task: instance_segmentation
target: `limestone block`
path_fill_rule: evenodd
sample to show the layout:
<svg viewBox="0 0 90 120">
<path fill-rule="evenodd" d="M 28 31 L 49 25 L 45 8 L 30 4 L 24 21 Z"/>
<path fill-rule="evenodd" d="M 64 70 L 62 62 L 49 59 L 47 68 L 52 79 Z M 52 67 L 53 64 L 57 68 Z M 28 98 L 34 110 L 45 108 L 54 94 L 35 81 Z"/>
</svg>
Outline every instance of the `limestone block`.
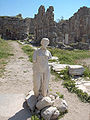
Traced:
<svg viewBox="0 0 90 120">
<path fill-rule="evenodd" d="M 30 91 L 28 96 L 27 96 L 25 100 L 26 100 L 28 107 L 29 105 L 30 110 L 34 111 L 35 107 L 37 101 L 36 96 L 35 96 L 33 91 Z"/>
<path fill-rule="evenodd" d="M 58 97 L 55 99 L 54 105 L 52 106 L 54 106 L 61 112 L 65 112 L 68 108 L 68 106 L 65 100 L 61 99 Z"/>
<path fill-rule="evenodd" d="M 37 102 L 36 106 L 38 109 L 39 110 L 40 110 L 48 106 L 50 106 L 54 103 L 51 99 L 50 97 L 44 97 L 39 101 Z"/>
<path fill-rule="evenodd" d="M 60 108 L 62 100 L 58 97 L 57 97 L 54 102 L 53 106 L 55 106 L 58 110 Z"/>
<path fill-rule="evenodd" d="M 41 116 L 46 120 L 52 120 L 58 118 L 59 114 L 60 114 L 56 107 L 48 107 L 44 108 L 41 112 Z"/>
<path fill-rule="evenodd" d="M 66 64 L 59 64 L 56 63 L 52 64 L 52 69 L 57 72 L 58 72 L 65 69 L 65 68 L 70 65 Z"/>
<path fill-rule="evenodd" d="M 51 120 L 56 120 L 60 114 L 61 113 L 57 110 L 56 110 L 51 117 Z"/>
<path fill-rule="evenodd" d="M 53 102 L 55 100 L 55 96 L 53 95 L 49 95 L 49 96 Z"/>
<path fill-rule="evenodd" d="M 69 74 L 72 75 L 82 75 L 84 71 L 84 67 L 80 65 L 69 65 Z"/>
<path fill-rule="evenodd" d="M 55 60 L 58 61 L 58 57 L 53 56 L 51 59 L 51 60 Z"/>
</svg>

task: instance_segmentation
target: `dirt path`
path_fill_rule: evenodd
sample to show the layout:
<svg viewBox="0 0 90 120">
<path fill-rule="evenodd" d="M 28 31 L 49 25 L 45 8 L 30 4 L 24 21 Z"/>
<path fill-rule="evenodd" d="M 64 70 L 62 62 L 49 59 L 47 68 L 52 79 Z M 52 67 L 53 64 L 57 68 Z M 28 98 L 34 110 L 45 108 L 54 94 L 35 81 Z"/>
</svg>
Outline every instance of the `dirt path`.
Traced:
<svg viewBox="0 0 90 120">
<path fill-rule="evenodd" d="M 9 43 L 10 45 L 13 49 L 14 56 L 11 57 L 10 60 L 6 66 L 4 75 L 1 79 L 0 77 L 0 120 L 8 120 L 10 117 L 10 120 L 30 120 L 30 116 L 27 110 L 26 110 L 22 107 L 25 97 L 25 96 L 28 92 L 28 91 L 32 90 L 33 87 L 32 82 L 32 63 L 30 63 L 28 58 L 26 54 L 25 55 L 20 46 L 17 42 L 14 41 Z"/>
<path fill-rule="evenodd" d="M 28 91 L 32 90 L 33 86 L 32 81 L 32 73 L 33 75 L 32 68 L 32 63 L 30 63 L 26 54 L 24 53 L 23 52 L 20 46 L 17 42 L 13 41 L 9 43 L 13 48 L 13 50 L 14 56 L 12 56 L 6 67 L 6 70 L 5 75 L 1 78 L 0 79 L 0 120 L 30 120 L 30 116 L 31 116 L 28 110 L 25 105 L 25 103 L 23 106 L 23 104 L 25 97 L 25 96 L 28 92 Z M 90 114 L 90 105 L 87 103 L 82 103 L 75 94 L 69 93 L 65 87 L 64 89 L 62 85 L 62 81 L 58 81 L 58 82 L 53 81 L 53 77 L 52 75 L 50 82 L 50 89 L 52 89 L 51 93 L 60 92 L 62 95 L 63 93 L 66 101 L 67 101 L 69 108 L 69 112 L 60 120 L 90 120 L 89 116 Z M 23 107 L 24 105 L 24 109 Z"/>
</svg>

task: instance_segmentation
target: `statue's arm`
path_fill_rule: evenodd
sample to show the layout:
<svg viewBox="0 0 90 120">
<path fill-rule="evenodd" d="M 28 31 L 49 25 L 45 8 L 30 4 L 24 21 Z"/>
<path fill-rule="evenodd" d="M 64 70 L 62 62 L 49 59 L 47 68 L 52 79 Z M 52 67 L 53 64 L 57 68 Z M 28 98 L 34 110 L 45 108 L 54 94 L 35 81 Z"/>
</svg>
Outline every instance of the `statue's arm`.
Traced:
<svg viewBox="0 0 90 120">
<path fill-rule="evenodd" d="M 37 51 L 34 51 L 33 56 L 33 63 L 37 62 Z"/>
<path fill-rule="evenodd" d="M 51 59 L 52 57 L 51 53 L 49 51 L 49 55 L 48 59 Z"/>
</svg>

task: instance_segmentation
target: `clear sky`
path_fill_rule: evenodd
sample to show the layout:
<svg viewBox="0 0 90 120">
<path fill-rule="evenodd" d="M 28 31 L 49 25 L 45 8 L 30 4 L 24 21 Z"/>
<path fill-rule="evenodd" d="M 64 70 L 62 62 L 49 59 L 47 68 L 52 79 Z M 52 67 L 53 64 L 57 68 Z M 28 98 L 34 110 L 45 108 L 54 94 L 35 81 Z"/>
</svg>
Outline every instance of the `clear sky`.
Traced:
<svg viewBox="0 0 90 120">
<path fill-rule="evenodd" d="M 47 8 L 50 6 L 54 6 L 54 8 L 55 20 L 60 19 L 62 15 L 65 18 L 63 19 L 67 19 L 71 17 L 80 7 L 85 6 L 90 7 L 90 0 L 0 0 L 0 16 L 14 16 L 20 13 L 21 13 L 24 18 L 27 17 L 29 17 L 33 18 L 34 16 L 34 14 L 36 14 L 40 5 L 44 5 L 46 9 Z"/>
</svg>

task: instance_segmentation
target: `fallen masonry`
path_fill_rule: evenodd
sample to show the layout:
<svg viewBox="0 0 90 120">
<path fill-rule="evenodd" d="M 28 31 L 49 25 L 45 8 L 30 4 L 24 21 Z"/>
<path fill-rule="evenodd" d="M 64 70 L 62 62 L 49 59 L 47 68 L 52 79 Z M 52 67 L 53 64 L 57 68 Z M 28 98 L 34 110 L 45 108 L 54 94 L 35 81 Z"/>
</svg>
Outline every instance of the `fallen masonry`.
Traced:
<svg viewBox="0 0 90 120">
<path fill-rule="evenodd" d="M 28 96 L 26 97 L 26 101 L 29 108 L 32 113 L 36 115 L 40 118 L 42 117 L 43 118 L 46 120 L 54 120 L 59 117 L 60 114 L 64 113 L 68 110 L 68 106 L 65 100 L 64 100 L 60 98 L 59 97 L 59 96 L 55 95 L 51 95 L 44 97 L 40 97 L 39 95 L 37 99 L 35 95 L 34 96 L 34 91 L 30 91 Z M 39 101 L 38 99 L 39 97 Z"/>
</svg>

